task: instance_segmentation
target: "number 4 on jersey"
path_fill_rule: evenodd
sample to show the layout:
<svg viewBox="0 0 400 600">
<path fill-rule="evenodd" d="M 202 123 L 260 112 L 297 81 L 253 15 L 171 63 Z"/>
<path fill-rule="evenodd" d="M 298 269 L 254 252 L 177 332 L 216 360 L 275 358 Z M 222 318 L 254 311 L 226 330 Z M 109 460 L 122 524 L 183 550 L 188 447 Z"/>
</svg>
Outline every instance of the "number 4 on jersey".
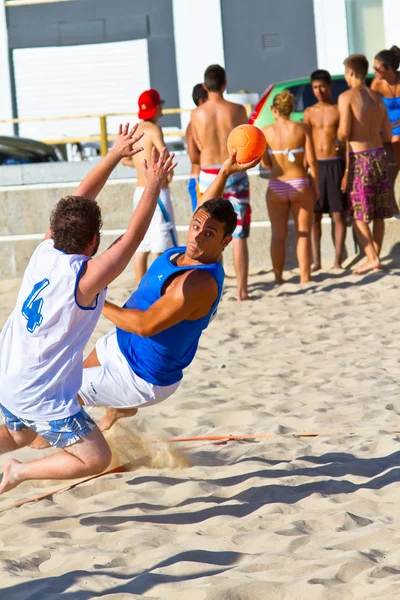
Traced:
<svg viewBox="0 0 400 600">
<path fill-rule="evenodd" d="M 34 332 L 36 328 L 40 326 L 43 320 L 43 315 L 40 313 L 44 302 L 43 298 L 38 298 L 38 295 L 50 284 L 49 280 L 46 278 L 34 285 L 32 291 L 26 299 L 22 308 L 22 314 L 27 320 L 27 329 L 30 333 Z"/>
</svg>

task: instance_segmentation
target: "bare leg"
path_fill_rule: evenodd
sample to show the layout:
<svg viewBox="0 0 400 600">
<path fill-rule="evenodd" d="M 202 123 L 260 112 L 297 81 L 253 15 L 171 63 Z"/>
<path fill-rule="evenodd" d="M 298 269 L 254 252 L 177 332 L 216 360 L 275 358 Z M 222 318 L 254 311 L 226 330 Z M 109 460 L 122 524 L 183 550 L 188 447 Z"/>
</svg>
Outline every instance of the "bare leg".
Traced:
<svg viewBox="0 0 400 600">
<path fill-rule="evenodd" d="M 25 481 L 47 479 L 71 479 L 89 476 L 100 473 L 108 467 L 111 461 L 111 450 L 97 426 L 93 431 L 76 443 L 50 456 L 26 463 L 22 463 L 14 459 L 8 459 L 5 464 L 3 478 L 0 484 L 0 494 L 10 490 Z"/>
<path fill-rule="evenodd" d="M 373 222 L 373 233 L 372 235 L 373 239 L 373 243 L 375 251 L 378 257 L 380 257 L 381 250 L 384 236 L 385 228 L 385 223 L 384 219 L 375 219 Z"/>
<path fill-rule="evenodd" d="M 362 221 L 356 220 L 354 221 L 356 233 L 361 245 L 363 248 L 367 257 L 366 262 L 360 267 L 352 272 L 358 274 L 363 274 L 371 270 L 381 268 L 381 264 L 377 253 L 374 244 L 371 232 L 368 224 Z"/>
<path fill-rule="evenodd" d="M 271 260 L 275 278 L 275 283 L 278 285 L 284 283 L 283 276 L 283 271 L 285 262 L 286 250 L 286 241 L 288 229 L 288 222 L 290 210 L 290 206 L 288 202 L 282 201 L 280 197 L 272 190 L 268 189 L 267 194 L 267 203 L 268 211 L 271 223 L 271 244 L 270 248 Z"/>
<path fill-rule="evenodd" d="M 4 454 L 18 449 L 26 446 L 33 442 L 33 440 L 37 437 L 37 433 L 30 429 L 24 429 L 20 431 L 13 431 L 8 429 L 5 425 L 0 425 L 0 454 Z"/>
<path fill-rule="evenodd" d="M 312 246 L 313 264 L 311 269 L 313 272 L 321 269 L 321 248 L 320 250 L 322 231 L 321 222 L 323 214 L 322 212 L 315 212 L 314 215 L 314 221 L 313 221 L 311 238 Z"/>
<path fill-rule="evenodd" d="M 138 286 L 140 282 L 147 270 L 147 265 L 148 257 L 149 253 L 145 252 L 136 252 L 134 256 L 134 263 L 135 279 Z"/>
<path fill-rule="evenodd" d="M 345 239 L 346 233 L 346 229 L 345 212 L 332 212 L 332 217 L 334 224 L 335 253 L 334 268 L 340 269 L 341 265 L 344 248 Z"/>
<path fill-rule="evenodd" d="M 245 238 L 233 238 L 233 252 L 234 266 L 237 280 L 238 294 L 238 301 L 249 300 L 248 289 L 248 279 L 249 259 L 247 239 Z"/>
<path fill-rule="evenodd" d="M 300 283 L 305 283 L 311 280 L 310 274 L 311 270 L 311 233 L 313 217 L 313 210 L 315 202 L 314 190 L 310 187 L 306 187 L 292 199 L 291 206 L 294 220 L 296 225 L 297 243 L 296 251 L 300 270 Z"/>
</svg>

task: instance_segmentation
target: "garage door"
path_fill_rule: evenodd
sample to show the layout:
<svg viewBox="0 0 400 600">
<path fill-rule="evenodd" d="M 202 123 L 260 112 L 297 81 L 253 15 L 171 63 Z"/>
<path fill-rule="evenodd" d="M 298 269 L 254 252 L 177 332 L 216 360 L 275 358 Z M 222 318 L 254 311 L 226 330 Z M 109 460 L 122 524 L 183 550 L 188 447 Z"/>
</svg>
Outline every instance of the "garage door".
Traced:
<svg viewBox="0 0 400 600">
<path fill-rule="evenodd" d="M 52 117 L 78 115 L 130 112 L 137 110 L 137 100 L 140 93 L 150 87 L 147 39 L 132 41 L 46 48 L 26 48 L 13 50 L 13 54 L 18 118 L 41 117 Z M 99 135 L 99 119 L 93 118 L 20 123 L 19 136 L 44 140 L 78 136 Z M 115 132 L 119 123 L 124 117 L 111 117 L 107 123 L 109 133 Z M 135 117 L 126 117 L 132 122 Z"/>
</svg>

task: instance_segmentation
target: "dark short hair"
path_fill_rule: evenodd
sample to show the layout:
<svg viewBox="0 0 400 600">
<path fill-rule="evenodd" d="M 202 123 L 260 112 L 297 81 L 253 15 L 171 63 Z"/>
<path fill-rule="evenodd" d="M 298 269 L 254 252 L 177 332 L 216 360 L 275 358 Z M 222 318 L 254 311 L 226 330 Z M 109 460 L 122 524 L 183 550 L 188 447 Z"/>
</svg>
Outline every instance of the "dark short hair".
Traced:
<svg viewBox="0 0 400 600">
<path fill-rule="evenodd" d="M 221 197 L 217 197 L 206 201 L 196 209 L 195 214 L 202 209 L 206 211 L 211 216 L 223 224 L 224 224 L 224 236 L 232 235 L 237 225 L 237 216 L 230 201 Z"/>
<path fill-rule="evenodd" d="M 312 72 L 310 78 L 311 82 L 319 80 L 324 82 L 329 85 L 331 85 L 332 81 L 331 75 L 330 74 L 327 70 L 321 69 L 317 69 Z"/>
<path fill-rule="evenodd" d="M 209 66 L 206 70 L 204 76 L 204 83 L 208 91 L 213 92 L 220 92 L 223 86 L 226 81 L 226 76 L 225 69 L 219 65 L 215 64 Z"/>
<path fill-rule="evenodd" d="M 200 100 L 203 99 L 208 99 L 208 94 L 207 90 L 202 86 L 204 85 L 200 83 L 198 84 L 197 84 L 193 87 L 192 96 L 193 101 L 196 106 L 199 106 Z"/>
<path fill-rule="evenodd" d="M 398 71 L 400 64 L 400 50 L 397 46 L 393 46 L 388 50 L 382 50 L 375 55 L 375 60 L 381 62 L 385 68 L 391 67 L 394 72 Z"/>
<path fill-rule="evenodd" d="M 365 79 L 368 72 L 369 65 L 368 60 L 365 55 L 361 54 L 352 54 L 344 60 L 344 64 L 346 68 L 353 71 L 357 79 Z"/>
<path fill-rule="evenodd" d="M 102 226 L 101 209 L 95 200 L 79 196 L 68 196 L 62 198 L 57 204 L 51 213 L 50 222 L 50 228 L 55 248 L 63 251 L 69 254 L 80 254 L 84 252 L 93 239 L 96 234 L 99 234 Z"/>
</svg>

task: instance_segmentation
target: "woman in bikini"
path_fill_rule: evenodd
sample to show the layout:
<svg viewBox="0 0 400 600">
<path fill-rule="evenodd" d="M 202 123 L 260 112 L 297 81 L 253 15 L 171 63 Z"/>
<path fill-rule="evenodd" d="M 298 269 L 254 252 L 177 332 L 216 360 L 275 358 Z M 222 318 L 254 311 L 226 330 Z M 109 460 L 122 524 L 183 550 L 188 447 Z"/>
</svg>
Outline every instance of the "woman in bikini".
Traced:
<svg viewBox="0 0 400 600">
<path fill-rule="evenodd" d="M 400 74 L 398 70 L 400 63 L 400 50 L 397 46 L 393 46 L 388 50 L 382 50 L 375 56 L 373 70 L 374 68 L 375 76 L 370 88 L 380 94 L 387 108 L 388 114 L 392 127 L 392 146 L 395 161 L 398 169 L 400 168 Z"/>
<path fill-rule="evenodd" d="M 300 283 L 310 282 L 311 260 L 311 231 L 314 213 L 314 206 L 319 194 L 318 189 L 318 167 L 309 126 L 289 119 L 294 107 L 294 97 L 287 89 L 275 97 L 271 108 L 276 122 L 262 129 L 268 144 L 261 164 L 271 172 L 267 195 L 267 205 L 271 223 L 271 259 L 277 285 L 283 283 L 282 277 L 285 260 L 285 252 L 289 215 L 291 209 L 296 229 L 297 239 L 296 253 L 300 271 Z M 310 168 L 311 182 L 307 170 L 307 164 Z"/>
</svg>

